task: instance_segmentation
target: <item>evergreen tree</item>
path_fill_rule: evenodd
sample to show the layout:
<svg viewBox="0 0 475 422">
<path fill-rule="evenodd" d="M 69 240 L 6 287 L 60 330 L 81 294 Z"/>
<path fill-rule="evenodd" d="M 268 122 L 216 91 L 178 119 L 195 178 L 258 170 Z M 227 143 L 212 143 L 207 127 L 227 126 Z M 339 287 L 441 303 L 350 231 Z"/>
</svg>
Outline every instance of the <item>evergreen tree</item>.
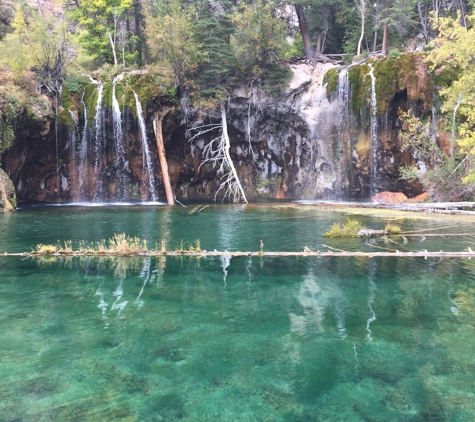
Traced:
<svg viewBox="0 0 475 422">
<path fill-rule="evenodd" d="M 119 62 L 128 63 L 134 62 L 137 57 L 136 51 L 130 52 L 126 46 L 130 43 L 135 43 L 136 39 L 132 35 L 127 29 L 127 23 L 128 17 L 133 11 L 133 4 L 132 0 L 82 0 L 77 7 L 71 8 L 70 17 L 77 22 L 78 26 L 77 37 L 86 54 L 82 56 L 82 61 L 85 63 L 89 62 L 92 66 L 99 66 L 105 63 L 117 65 Z"/>
</svg>

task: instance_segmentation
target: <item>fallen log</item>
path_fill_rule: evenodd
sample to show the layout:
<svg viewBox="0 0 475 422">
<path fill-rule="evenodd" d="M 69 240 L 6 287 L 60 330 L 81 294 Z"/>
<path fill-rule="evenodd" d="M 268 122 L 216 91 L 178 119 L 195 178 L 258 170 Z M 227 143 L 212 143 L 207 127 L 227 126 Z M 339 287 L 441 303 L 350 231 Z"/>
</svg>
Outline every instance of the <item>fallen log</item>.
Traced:
<svg viewBox="0 0 475 422">
<path fill-rule="evenodd" d="M 0 256 L 9 257 L 90 257 L 96 256 L 123 257 L 141 256 L 146 257 L 162 257 L 166 256 L 175 257 L 181 257 L 185 256 L 192 257 L 241 257 L 245 256 L 249 257 L 365 257 L 369 258 L 376 257 L 413 257 L 434 258 L 438 257 L 455 258 L 475 258 L 475 251 L 447 252 L 442 251 L 434 252 L 423 251 L 409 252 L 404 252 L 396 250 L 395 252 L 370 252 L 334 251 L 330 250 L 324 251 L 310 251 L 308 248 L 304 251 L 292 251 L 288 252 L 278 251 L 273 252 L 253 251 L 181 251 L 142 251 L 126 254 L 102 252 L 67 252 L 41 253 L 34 252 L 26 253 L 10 253 L 6 252 Z"/>
</svg>

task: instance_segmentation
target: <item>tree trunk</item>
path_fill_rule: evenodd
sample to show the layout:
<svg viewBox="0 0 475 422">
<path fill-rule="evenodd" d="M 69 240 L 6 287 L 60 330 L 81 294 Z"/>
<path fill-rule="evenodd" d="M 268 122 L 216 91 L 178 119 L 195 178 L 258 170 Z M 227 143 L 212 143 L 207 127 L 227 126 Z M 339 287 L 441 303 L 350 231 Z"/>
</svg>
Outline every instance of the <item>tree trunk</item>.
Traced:
<svg viewBox="0 0 475 422">
<path fill-rule="evenodd" d="M 320 55 L 321 53 L 322 55 L 322 31 L 320 31 L 319 30 L 317 39 L 316 54 Z"/>
<path fill-rule="evenodd" d="M 385 55 L 387 54 L 387 47 L 388 31 L 388 27 L 389 7 L 389 1 L 386 1 L 385 6 L 385 17 L 383 29 L 383 33 L 382 50 L 382 54 Z"/>
<path fill-rule="evenodd" d="M 108 32 L 108 35 L 112 50 L 114 61 L 114 66 L 118 67 L 117 66 L 118 64 L 117 60 L 117 56 L 116 53 L 115 44 L 110 32 Z"/>
<path fill-rule="evenodd" d="M 422 31 L 425 41 L 428 42 L 429 40 L 429 35 L 427 25 L 427 15 L 423 13 L 422 9 L 421 0 L 418 0 L 417 3 L 418 8 L 418 12 L 422 29 Z"/>
<path fill-rule="evenodd" d="M 305 16 L 303 6 L 300 4 L 294 4 L 299 24 L 299 26 L 304 46 L 305 55 L 307 59 L 313 59 L 314 53 L 313 48 L 311 43 L 311 39 L 307 22 Z"/>
<path fill-rule="evenodd" d="M 357 55 L 361 55 L 362 51 L 362 43 L 364 38 L 365 28 L 366 8 L 365 0 L 360 0 L 359 11 L 360 9 L 361 25 L 361 32 L 357 48 Z"/>
<path fill-rule="evenodd" d="M 387 46 L 388 30 L 388 26 L 387 22 L 385 22 L 383 28 L 383 33 L 382 50 L 382 54 L 385 55 L 387 54 Z"/>
<path fill-rule="evenodd" d="M 162 122 L 164 117 L 172 108 L 168 108 L 166 109 L 155 113 L 154 118 L 153 124 L 155 135 L 159 158 L 162 171 L 162 176 L 166 194 L 167 201 L 168 205 L 174 205 L 174 197 L 170 181 L 164 145 L 162 129 Z"/>
<path fill-rule="evenodd" d="M 460 0 L 460 22 L 461 26 L 465 27 L 467 26 L 466 17 L 467 12 L 467 8 L 465 0 Z"/>
</svg>

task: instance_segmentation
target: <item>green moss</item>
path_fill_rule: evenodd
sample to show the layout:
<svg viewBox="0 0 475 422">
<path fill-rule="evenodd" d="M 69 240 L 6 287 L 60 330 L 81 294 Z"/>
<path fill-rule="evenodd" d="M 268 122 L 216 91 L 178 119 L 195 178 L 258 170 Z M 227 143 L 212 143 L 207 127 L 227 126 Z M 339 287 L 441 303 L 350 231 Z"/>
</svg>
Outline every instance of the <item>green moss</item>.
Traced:
<svg viewBox="0 0 475 422">
<path fill-rule="evenodd" d="M 128 79 L 127 84 L 128 88 L 125 89 L 124 98 L 125 106 L 131 110 L 136 117 L 137 114 L 136 109 L 135 98 L 133 92 L 134 90 L 136 92 L 141 102 L 142 109 L 145 110 L 148 103 L 159 96 L 165 102 L 176 104 L 178 103 L 177 92 L 176 88 L 170 84 L 167 78 L 160 74 L 132 74 Z"/>
<path fill-rule="evenodd" d="M 88 124 L 89 124 L 95 121 L 96 113 L 96 107 L 98 96 L 98 90 L 97 92 L 98 84 L 88 84 L 85 89 L 84 94 L 84 102 L 86 106 L 87 112 Z"/>
<path fill-rule="evenodd" d="M 395 59 L 386 58 L 374 62 L 374 73 L 376 80 L 377 114 L 380 116 L 385 114 L 388 108 L 389 102 L 394 95 L 398 69 L 398 63 Z"/>
<path fill-rule="evenodd" d="M 426 104 L 431 103 L 432 99 L 433 82 L 431 81 L 429 86 L 425 87 L 421 86 L 418 77 L 418 68 L 422 59 L 418 54 L 402 54 L 398 59 L 386 57 L 375 60 L 369 60 L 365 64 L 349 67 L 348 74 L 351 89 L 350 102 L 350 106 L 354 114 L 360 116 L 361 124 L 364 125 L 364 121 L 368 113 L 365 111 L 369 105 L 371 94 L 371 79 L 368 75 L 370 68 L 367 64 L 372 63 L 376 83 L 377 115 L 382 116 L 386 113 L 390 102 L 396 93 L 405 89 L 407 90 L 408 99 L 411 101 L 422 101 Z"/>
<path fill-rule="evenodd" d="M 104 84 L 103 89 L 103 96 L 102 103 L 103 107 L 111 108 L 112 106 L 112 88 L 113 86 L 111 82 L 109 82 Z"/>
<path fill-rule="evenodd" d="M 71 130 L 75 130 L 76 124 L 72 117 L 70 112 L 66 109 L 62 109 L 58 114 L 58 123 L 67 127 Z"/>
<path fill-rule="evenodd" d="M 61 92 L 61 105 L 67 110 L 76 110 L 76 108 L 73 102 L 73 101 L 70 90 L 66 87 L 63 86 L 63 88 Z"/>
<path fill-rule="evenodd" d="M 326 84 L 326 94 L 328 99 L 331 100 L 332 95 L 337 92 L 339 79 L 338 72 L 336 68 L 333 68 L 328 70 L 324 77 L 324 84 Z"/>
</svg>

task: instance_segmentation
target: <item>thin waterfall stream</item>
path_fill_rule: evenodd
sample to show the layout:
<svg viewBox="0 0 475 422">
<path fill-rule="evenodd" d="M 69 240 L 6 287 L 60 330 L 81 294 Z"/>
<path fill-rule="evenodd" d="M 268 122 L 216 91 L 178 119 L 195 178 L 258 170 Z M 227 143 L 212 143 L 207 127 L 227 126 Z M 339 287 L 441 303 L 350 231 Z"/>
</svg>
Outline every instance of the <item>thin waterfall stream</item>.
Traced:
<svg viewBox="0 0 475 422">
<path fill-rule="evenodd" d="M 113 81 L 112 88 L 112 105 L 113 125 L 114 145 L 115 149 L 114 154 L 114 164 L 116 175 L 116 190 L 115 195 L 117 200 L 124 201 L 127 196 L 127 190 L 126 177 L 125 173 L 127 169 L 123 144 L 122 115 L 116 93 L 116 89 L 117 83 L 123 79 L 123 74 L 116 77 Z"/>
<path fill-rule="evenodd" d="M 95 128 L 96 132 L 95 135 L 94 158 L 94 174 L 96 183 L 96 187 L 93 200 L 98 201 L 102 200 L 104 187 L 103 178 L 101 171 L 101 157 L 105 142 L 104 123 L 104 113 L 102 105 L 103 99 L 103 84 L 101 83 L 98 87 L 98 96 L 96 105 Z"/>
<path fill-rule="evenodd" d="M 371 153 L 370 176 L 370 197 L 377 193 L 378 189 L 377 180 L 377 174 L 378 176 L 377 167 L 378 157 L 377 153 L 378 143 L 378 132 L 377 109 L 376 84 L 376 79 L 374 73 L 374 69 L 371 62 L 368 64 L 370 70 L 366 76 L 370 76 L 371 80 Z"/>
<path fill-rule="evenodd" d="M 85 91 L 82 93 L 81 102 L 83 106 L 84 124 L 81 136 L 81 140 L 79 152 L 78 172 L 79 182 L 79 193 L 78 198 L 81 203 L 87 201 L 88 192 L 86 178 L 87 180 L 88 162 L 88 154 L 87 131 L 87 126 L 88 116 L 87 109 L 86 105 L 84 101 L 84 95 Z"/>
<path fill-rule="evenodd" d="M 147 140 L 146 126 L 140 99 L 135 91 L 132 89 L 135 99 L 137 115 L 140 130 L 142 146 L 143 154 L 142 156 L 143 160 L 143 167 L 147 174 L 149 179 L 150 195 L 153 202 L 156 202 L 158 199 L 157 193 L 155 187 L 155 183 L 153 173 L 152 162 L 149 148 Z"/>
<path fill-rule="evenodd" d="M 342 68 L 338 75 L 338 96 L 339 114 L 338 129 L 340 134 L 345 130 L 348 125 L 349 111 L 349 87 L 348 68 Z"/>
</svg>

